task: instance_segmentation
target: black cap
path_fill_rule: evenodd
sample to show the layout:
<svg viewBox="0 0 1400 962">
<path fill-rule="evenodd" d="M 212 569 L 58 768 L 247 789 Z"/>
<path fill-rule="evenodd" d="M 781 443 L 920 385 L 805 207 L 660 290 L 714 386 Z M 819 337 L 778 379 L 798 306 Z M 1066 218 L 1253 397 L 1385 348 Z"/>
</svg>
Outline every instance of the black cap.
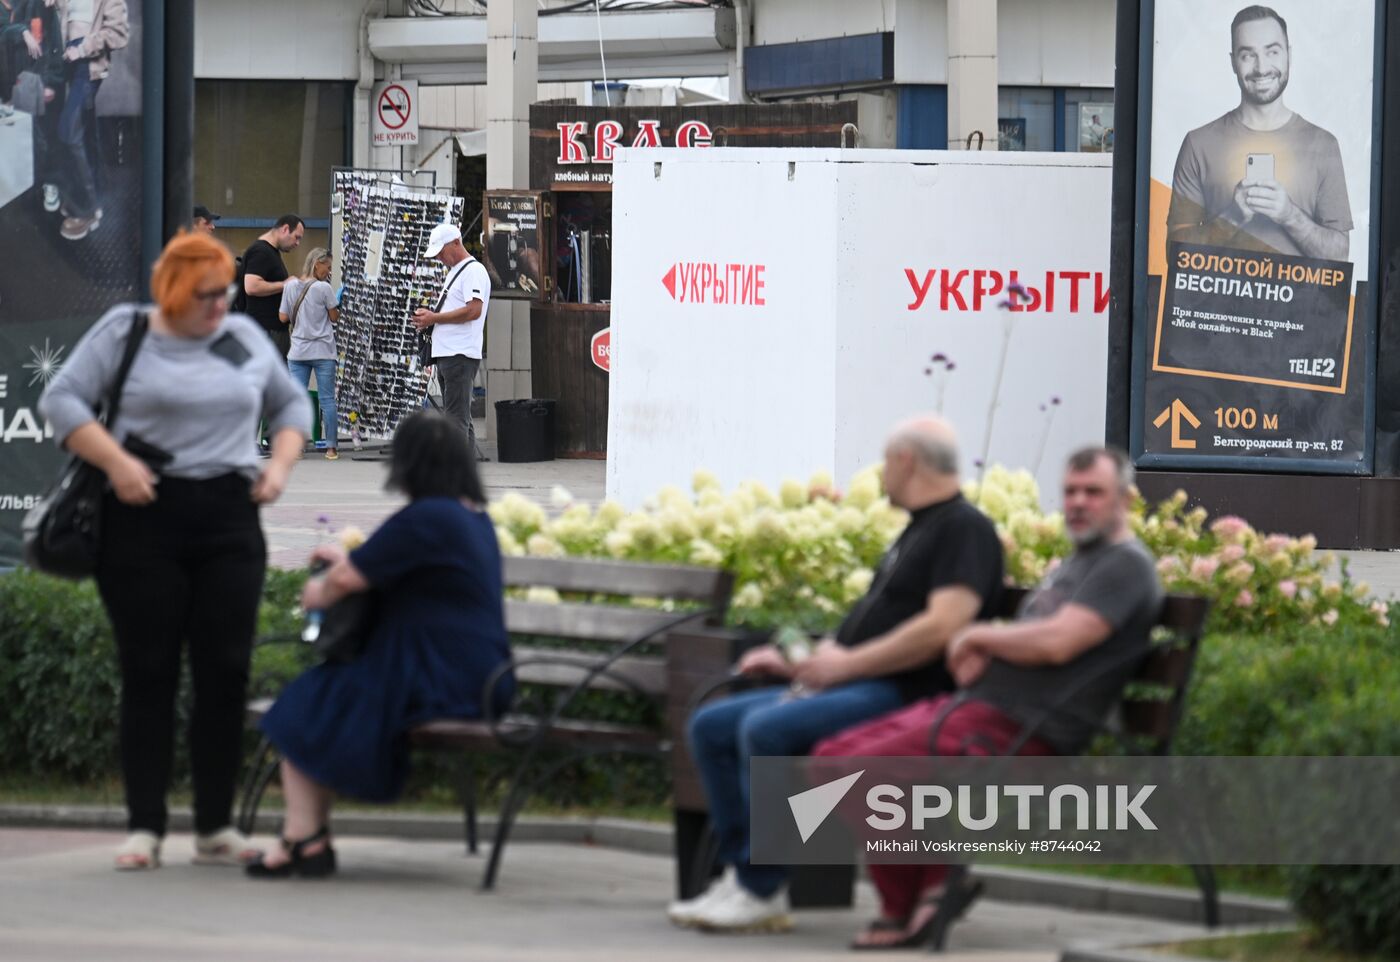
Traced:
<svg viewBox="0 0 1400 962">
<path fill-rule="evenodd" d="M 216 213 L 211 212 L 208 208 L 202 205 L 196 205 L 193 209 L 192 219 L 203 219 L 212 222 L 216 222 L 221 219 L 221 215 Z"/>
</svg>

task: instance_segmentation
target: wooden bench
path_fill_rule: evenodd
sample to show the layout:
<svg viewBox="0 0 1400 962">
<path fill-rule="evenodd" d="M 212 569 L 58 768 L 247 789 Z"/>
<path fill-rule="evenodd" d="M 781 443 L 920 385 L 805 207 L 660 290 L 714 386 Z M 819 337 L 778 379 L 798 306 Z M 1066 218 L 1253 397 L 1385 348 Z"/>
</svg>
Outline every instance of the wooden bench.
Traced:
<svg viewBox="0 0 1400 962">
<path fill-rule="evenodd" d="M 666 754 L 672 744 L 663 719 L 668 687 L 665 655 L 655 649 L 666 645 L 666 635 L 683 624 L 721 623 L 732 591 L 732 575 L 716 569 L 573 559 L 505 557 L 504 582 L 507 588 L 551 588 L 563 595 L 583 598 L 552 603 L 509 598 L 505 602 L 506 624 L 514 642 L 512 664 L 520 691 L 514 711 L 501 718 L 431 720 L 409 731 L 412 749 L 455 755 L 460 765 L 465 838 L 468 850 L 475 854 L 477 841 L 474 753 L 506 749 L 516 756 L 481 887 L 493 887 L 510 830 L 529 796 L 561 768 L 586 757 L 618 753 Z M 581 694 L 598 691 L 625 693 L 652 707 L 656 724 L 629 725 L 568 716 Z M 276 750 L 263 738 L 240 793 L 238 828 L 247 834 L 252 832 L 261 799 L 277 770 Z M 247 715 L 254 725 L 271 706 L 271 698 L 250 702 Z M 563 757 L 543 764 L 542 750 L 562 749 Z M 628 606 L 627 600 L 649 599 L 663 607 Z M 485 683 L 489 693 L 497 678 Z"/>
<path fill-rule="evenodd" d="M 707 806 L 692 759 L 683 748 L 688 711 L 696 702 L 725 689 L 731 666 L 744 647 L 758 640 L 713 631 L 680 629 L 674 638 L 670 678 L 670 719 L 677 746 L 672 755 L 677 851 L 676 891 L 679 898 L 694 898 L 716 871 L 707 828 Z M 1104 733 L 1115 738 L 1124 754 L 1169 755 L 1180 719 L 1209 608 L 1208 600 L 1196 596 L 1169 595 L 1153 631 L 1157 641 L 1139 665 L 1117 709 L 1104 725 Z M 854 865 L 798 867 L 793 871 L 788 897 L 793 908 L 844 906 L 852 904 Z M 1192 866 L 1202 895 L 1202 918 L 1211 928 L 1219 924 L 1218 893 L 1213 871 L 1207 866 Z M 1014 588 L 1005 591 L 997 617 L 1012 619 L 1028 589 Z M 949 929 L 966 904 L 935 924 L 930 947 L 941 949 Z M 949 888 L 966 882 L 967 866 L 954 866 L 949 877 Z M 1034 736 L 1038 724 L 1024 727 L 1018 741 Z"/>
</svg>

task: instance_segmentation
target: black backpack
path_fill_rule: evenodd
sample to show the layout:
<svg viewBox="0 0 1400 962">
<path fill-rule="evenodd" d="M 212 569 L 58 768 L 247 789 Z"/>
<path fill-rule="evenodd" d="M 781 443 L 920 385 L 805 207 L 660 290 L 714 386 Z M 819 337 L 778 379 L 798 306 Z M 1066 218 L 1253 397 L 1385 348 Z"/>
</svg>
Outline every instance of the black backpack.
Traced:
<svg viewBox="0 0 1400 962">
<path fill-rule="evenodd" d="M 230 306 L 231 312 L 246 313 L 248 308 L 245 286 L 245 278 L 244 259 L 241 255 L 235 258 L 235 280 L 236 290 Z"/>
</svg>

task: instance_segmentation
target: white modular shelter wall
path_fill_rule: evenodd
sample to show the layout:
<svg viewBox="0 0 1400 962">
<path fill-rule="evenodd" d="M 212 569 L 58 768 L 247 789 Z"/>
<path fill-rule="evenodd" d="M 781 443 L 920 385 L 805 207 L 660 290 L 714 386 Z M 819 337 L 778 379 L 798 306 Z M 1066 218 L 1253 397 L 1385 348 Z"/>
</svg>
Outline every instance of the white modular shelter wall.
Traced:
<svg viewBox="0 0 1400 962">
<path fill-rule="evenodd" d="M 707 151 L 627 150 L 615 166 L 612 367 L 607 494 L 635 505 L 666 484 L 686 485 L 696 467 L 711 470 L 729 487 L 749 477 L 772 483 L 826 469 L 841 482 L 881 457 L 883 436 L 895 421 L 937 407 L 939 371 L 929 358 L 943 353 L 957 365 L 946 377 L 942 409 L 961 432 L 968 473 L 981 453 L 1007 324 L 1011 326 L 989 461 L 1033 469 L 1052 500 L 1062 457 L 1076 445 L 1103 440 L 1106 383 L 1110 158 L 1093 155 L 732 149 Z M 1017 313 L 1002 309 L 1013 270 L 1029 299 Z M 763 279 L 761 303 L 744 281 L 757 275 Z"/>
</svg>

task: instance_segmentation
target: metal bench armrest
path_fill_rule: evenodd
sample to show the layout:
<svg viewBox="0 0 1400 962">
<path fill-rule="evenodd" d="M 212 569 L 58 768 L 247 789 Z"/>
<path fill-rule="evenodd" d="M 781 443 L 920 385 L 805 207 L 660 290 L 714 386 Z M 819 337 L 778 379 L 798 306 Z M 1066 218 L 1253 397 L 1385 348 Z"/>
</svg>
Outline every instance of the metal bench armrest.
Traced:
<svg viewBox="0 0 1400 962">
<path fill-rule="evenodd" d="M 1079 712 L 1071 702 L 1088 687 L 1128 665 L 1141 662 L 1151 654 L 1153 645 L 1149 642 L 1146 646 L 1136 647 L 1121 653 L 1115 658 L 1105 664 L 1097 671 L 1065 689 L 1047 705 L 1043 706 L 1039 716 L 1024 725 L 1017 737 L 1006 750 L 1006 755 L 1015 755 L 1053 718 L 1070 719 L 1091 727 L 1095 734 L 1111 734 L 1126 747 L 1126 741 L 1110 728 L 1106 718 L 1092 718 Z"/>
<path fill-rule="evenodd" d="M 644 644 L 690 621 L 709 617 L 719 613 L 716 608 L 709 607 L 684 613 L 668 619 L 638 635 L 606 654 L 586 669 L 576 664 L 569 666 L 581 670 L 582 676 L 561 698 L 556 700 L 548 715 L 537 718 L 534 735 L 522 742 L 532 741 L 554 726 L 576 699 L 600 677 L 619 678 L 609 671 L 612 665 Z M 495 715 L 493 695 L 499 682 L 515 668 L 516 661 L 512 659 L 500 665 L 488 678 L 483 693 L 483 718 L 498 731 L 500 720 Z M 541 656 L 540 663 L 553 662 L 546 656 Z M 519 663 L 532 663 L 533 656 Z"/>
</svg>

